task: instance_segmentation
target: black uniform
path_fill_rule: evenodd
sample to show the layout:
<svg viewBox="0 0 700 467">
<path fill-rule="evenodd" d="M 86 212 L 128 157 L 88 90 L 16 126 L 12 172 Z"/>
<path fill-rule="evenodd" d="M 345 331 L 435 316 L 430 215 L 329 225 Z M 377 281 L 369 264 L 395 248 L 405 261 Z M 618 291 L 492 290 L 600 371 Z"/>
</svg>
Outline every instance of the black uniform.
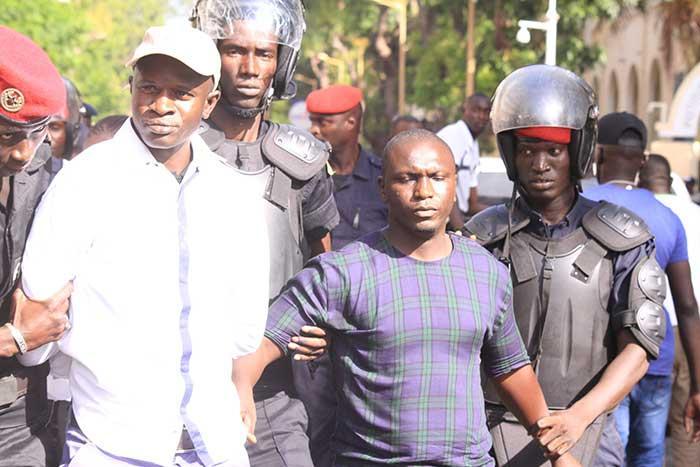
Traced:
<svg viewBox="0 0 700 467">
<path fill-rule="evenodd" d="M 302 268 L 309 255 L 309 242 L 322 238 L 338 224 L 338 213 L 333 196 L 333 183 L 326 168 L 328 148 L 308 133 L 292 126 L 263 122 L 258 139 L 249 143 L 230 140 L 211 122 L 203 125 L 201 135 L 213 151 L 227 160 L 229 164 L 258 181 L 261 195 L 268 201 L 266 215 L 270 240 L 270 300 L 274 299 L 289 279 Z M 257 444 L 247 446 L 252 466 L 311 466 L 307 434 L 308 420 L 303 404 L 299 401 L 293 382 L 291 360 L 282 359 L 267 367 L 254 389 L 257 415 L 256 430 Z M 294 362 L 293 367 L 307 375 L 306 363 Z"/>
<path fill-rule="evenodd" d="M 652 358 L 656 358 L 665 327 L 661 305 L 665 288 L 664 275 L 655 260 L 652 235 L 642 220 L 628 210 L 609 203 L 597 203 L 579 195 L 564 219 L 556 225 L 548 225 L 522 198 L 518 199 L 512 217 L 510 246 L 505 248 L 508 220 L 507 206 L 499 205 L 477 214 L 467 223 L 465 230 L 498 257 L 507 256 L 511 267 L 514 310 L 517 323 L 548 406 L 552 410 L 565 410 L 588 393 L 617 354 L 615 336 L 620 329 L 627 327 Z M 494 441 L 494 449 L 498 463 L 516 466 L 536 466 L 549 464 L 542 452 L 514 416 L 506 410 L 492 384 L 485 384 L 488 422 Z M 603 414 L 589 426 L 571 452 L 585 466 L 592 465 L 603 430 L 615 430 L 613 414 Z"/>
<path fill-rule="evenodd" d="M 25 368 L 14 358 L 0 358 L 0 466 L 6 467 L 54 465 L 58 460 L 47 457 L 47 453 L 55 451 L 52 441 L 48 439 L 46 428 L 50 413 L 50 408 L 46 393 L 46 379 L 49 368 L 48 363 L 35 367 Z M 49 146 L 45 144 L 40 147 L 28 168 L 9 178 L 10 190 L 7 205 L 0 204 L 0 226 L 2 233 L 0 240 L 0 326 L 9 321 L 11 296 L 20 273 L 21 261 L 34 212 L 42 195 L 48 186 L 51 174 L 49 160 L 51 155 Z"/>
</svg>

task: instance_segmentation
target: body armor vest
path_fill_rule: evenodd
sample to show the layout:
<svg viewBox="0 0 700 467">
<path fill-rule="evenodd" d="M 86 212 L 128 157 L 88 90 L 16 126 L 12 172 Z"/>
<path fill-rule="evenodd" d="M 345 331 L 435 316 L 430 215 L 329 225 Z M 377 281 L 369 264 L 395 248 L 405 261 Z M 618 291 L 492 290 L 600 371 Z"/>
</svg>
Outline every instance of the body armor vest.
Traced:
<svg viewBox="0 0 700 467">
<path fill-rule="evenodd" d="M 256 142 L 239 142 L 226 140 L 223 132 L 203 122 L 199 133 L 211 150 L 221 156 L 234 168 L 243 174 L 254 179 L 261 195 L 265 200 L 266 218 L 270 247 L 270 263 L 269 292 L 271 301 L 277 296 L 290 278 L 300 271 L 309 255 L 309 249 L 303 232 L 302 205 L 302 186 L 324 167 L 328 158 L 328 147 L 309 134 L 294 127 L 264 121 L 261 136 Z M 254 389 L 254 397 L 256 401 L 267 399 L 282 390 L 293 393 L 291 359 L 280 359 L 266 367 Z"/>
<path fill-rule="evenodd" d="M 275 298 L 289 279 L 302 269 L 305 258 L 304 250 L 306 250 L 303 234 L 301 216 L 301 192 L 297 190 L 287 189 L 288 200 L 286 210 L 271 201 L 267 195 L 272 189 L 276 178 L 286 175 L 272 166 L 268 166 L 256 173 L 242 172 L 246 175 L 254 178 L 260 194 L 268 200 L 266 204 L 266 218 L 270 247 L 270 299 Z"/>
<path fill-rule="evenodd" d="M 614 280 L 613 261 L 617 254 L 636 248 L 653 238 L 641 219 L 626 209 L 606 202 L 599 203 L 585 214 L 578 228 L 563 238 L 543 238 L 527 231 L 529 218 L 518 201 L 511 212 L 504 204 L 489 208 L 471 219 L 465 227 L 465 234 L 481 244 L 494 246 L 492 253 L 510 265 L 516 322 L 550 409 L 561 409 L 569 407 L 589 391 L 598 381 L 604 369 L 616 354 L 614 335 L 620 328 L 628 328 L 642 347 L 653 356 L 658 355 L 658 347 L 663 339 L 664 320 L 660 305 L 663 299 L 655 292 L 666 288 L 653 256 L 638 263 L 632 275 L 627 309 L 613 315 L 607 310 Z M 491 382 L 485 382 L 486 401 L 499 404 L 498 396 Z M 646 308 L 649 313 L 639 313 Z"/>
<path fill-rule="evenodd" d="M 257 180 L 261 195 L 266 199 L 266 216 L 270 246 L 270 298 L 274 299 L 289 279 L 301 270 L 309 252 L 303 231 L 301 187 L 324 167 L 328 158 L 328 146 L 304 131 L 288 125 L 280 125 L 265 121 L 261 128 L 261 137 L 253 142 L 240 142 L 227 140 L 223 132 L 210 124 L 202 122 L 199 133 L 210 148 L 243 174 Z"/>
<path fill-rule="evenodd" d="M 513 283 L 513 301 L 518 308 L 515 314 L 519 331 L 526 347 L 545 398 L 550 408 L 561 409 L 567 408 L 596 384 L 605 367 L 615 356 L 614 340 L 609 325 L 610 315 L 607 308 L 613 281 L 612 260 L 606 256 L 607 251 L 580 227 L 562 239 L 545 239 L 523 231 L 516 233 L 511 239 L 511 275 Z M 491 402 L 498 402 L 498 397 L 492 385 L 487 384 L 486 399 Z"/>
</svg>

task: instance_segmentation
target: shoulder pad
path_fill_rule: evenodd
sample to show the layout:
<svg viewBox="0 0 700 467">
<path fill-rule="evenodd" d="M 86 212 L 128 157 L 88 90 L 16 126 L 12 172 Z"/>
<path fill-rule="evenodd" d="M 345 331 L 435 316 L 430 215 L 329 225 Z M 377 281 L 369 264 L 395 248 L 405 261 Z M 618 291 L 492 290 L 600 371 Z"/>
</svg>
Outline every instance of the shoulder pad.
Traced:
<svg viewBox="0 0 700 467">
<path fill-rule="evenodd" d="M 646 224 L 641 218 L 631 211 L 618 205 L 602 201 L 598 206 L 590 210 L 583 218 L 582 225 L 587 232 L 604 246 L 610 250 L 617 252 L 627 251 L 643 244 L 653 238 Z"/>
<path fill-rule="evenodd" d="M 213 152 L 217 150 L 225 140 L 225 136 L 224 132 L 214 128 L 206 122 L 202 121 L 196 133 L 202 138 L 209 148 Z"/>
<path fill-rule="evenodd" d="M 508 226 L 508 207 L 504 204 L 500 204 L 486 209 L 471 218 L 465 225 L 465 236 L 473 236 L 480 245 L 488 245 L 499 241 L 506 237 Z M 530 220 L 528 216 L 518 209 L 514 209 L 512 217 L 511 234 L 513 234 L 527 226 Z"/>
<path fill-rule="evenodd" d="M 667 286 L 664 273 L 653 256 L 641 260 L 634 268 L 630 282 L 628 298 L 628 309 L 612 315 L 612 321 L 613 329 L 627 328 L 633 335 L 639 344 L 654 358 L 658 358 L 659 351 L 666 334 L 666 318 L 662 305 L 665 298 Z"/>
<path fill-rule="evenodd" d="M 291 125 L 282 125 L 270 122 L 270 126 L 262 141 L 262 150 L 265 157 L 291 177 L 301 181 L 307 181 L 324 168 L 329 156 L 329 148 L 328 144 L 320 141 L 307 132 Z"/>
</svg>

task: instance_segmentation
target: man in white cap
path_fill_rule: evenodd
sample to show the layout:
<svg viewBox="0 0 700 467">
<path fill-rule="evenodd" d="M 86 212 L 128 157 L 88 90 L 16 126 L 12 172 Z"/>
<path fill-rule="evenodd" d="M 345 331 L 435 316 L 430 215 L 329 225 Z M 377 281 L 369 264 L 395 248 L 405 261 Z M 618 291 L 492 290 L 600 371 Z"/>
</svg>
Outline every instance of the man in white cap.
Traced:
<svg viewBox="0 0 700 467">
<path fill-rule="evenodd" d="M 133 115 L 111 140 L 90 147 L 82 158 L 58 174 L 38 209 L 24 259 L 22 287 L 29 299 L 40 300 L 53 294 L 69 281 L 75 283 L 69 312 L 73 328 L 56 344 L 45 346 L 22 357 L 24 364 L 36 364 L 59 349 L 73 359 L 70 375 L 73 411 L 67 432 L 63 464 L 75 467 L 178 465 L 248 466 L 244 442 L 247 433 L 239 416 L 239 400 L 231 378 L 232 360 L 255 350 L 261 342 L 267 310 L 268 288 L 268 243 L 262 209 L 247 180 L 210 151 L 195 132 L 217 103 L 220 60 L 215 44 L 204 33 L 187 27 L 151 27 L 127 65 L 134 67 L 130 82 Z M 250 229 L 236 228 L 243 218 Z"/>
</svg>

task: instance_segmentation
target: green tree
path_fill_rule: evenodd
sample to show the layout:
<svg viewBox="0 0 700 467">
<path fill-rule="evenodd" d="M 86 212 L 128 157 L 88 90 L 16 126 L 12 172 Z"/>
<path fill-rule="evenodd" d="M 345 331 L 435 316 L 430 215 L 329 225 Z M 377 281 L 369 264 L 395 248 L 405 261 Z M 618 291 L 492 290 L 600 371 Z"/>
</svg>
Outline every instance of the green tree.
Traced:
<svg viewBox="0 0 700 467">
<path fill-rule="evenodd" d="M 397 74 L 398 24 L 395 12 L 370 0 L 307 0 L 308 29 L 302 46 L 303 58 L 299 67 L 299 73 L 322 84 L 338 79 L 338 71 L 318 57 L 323 53 L 348 63 L 348 80 L 364 88 L 367 107 L 365 135 L 376 148 L 381 146 L 390 120 L 397 110 Z M 464 98 L 466 57 L 466 0 L 412 0 L 408 21 L 407 100 L 409 105 L 422 109 L 437 126 L 458 116 Z M 476 90 L 491 96 L 497 85 L 507 74 L 524 65 L 544 62 L 545 38 L 543 33 L 533 32 L 531 44 L 523 45 L 515 41 L 518 19 L 537 19 L 543 16 L 547 8 L 547 0 L 528 1 L 516 0 L 478 1 L 475 32 L 477 65 Z M 585 23 L 592 18 L 616 18 L 624 8 L 641 6 L 641 0 L 558 0 L 558 10 L 561 17 L 558 26 L 558 64 L 580 73 L 600 59 L 601 51 L 584 43 L 581 35 Z M 354 44 L 363 38 L 369 39 L 369 46 L 363 55 L 365 74 L 356 73 L 359 62 Z"/>
<path fill-rule="evenodd" d="M 113 113 L 129 113 L 129 94 L 127 89 L 129 70 L 123 66 L 149 26 L 162 23 L 169 9 L 167 2 L 160 0 L 75 0 L 69 1 L 47 0 L 32 0 L 31 7 L 26 0 L 3 0 L 3 6 L 0 10 L 0 23 L 27 35 L 44 48 L 62 74 L 74 82 L 85 100 L 95 106 L 102 115 Z"/>
</svg>

